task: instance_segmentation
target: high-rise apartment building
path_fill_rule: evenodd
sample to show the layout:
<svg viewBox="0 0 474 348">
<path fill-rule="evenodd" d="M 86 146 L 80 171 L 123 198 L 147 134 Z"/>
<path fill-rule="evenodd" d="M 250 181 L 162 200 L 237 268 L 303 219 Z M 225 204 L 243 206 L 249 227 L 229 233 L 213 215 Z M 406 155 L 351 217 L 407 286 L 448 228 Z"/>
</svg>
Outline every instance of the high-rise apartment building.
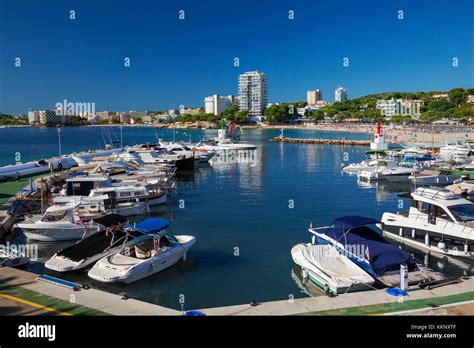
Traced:
<svg viewBox="0 0 474 348">
<path fill-rule="evenodd" d="M 308 105 L 316 105 L 318 101 L 322 101 L 323 100 L 322 93 L 320 89 L 315 89 L 317 90 L 308 90 L 307 93 L 307 101 Z"/>
<path fill-rule="evenodd" d="M 238 80 L 239 106 L 240 110 L 248 110 L 249 117 L 259 117 L 263 116 L 267 103 L 267 78 L 265 74 L 257 71 L 251 71 L 240 75 Z"/>
<path fill-rule="evenodd" d="M 339 87 L 335 89 L 335 101 L 338 102 L 343 102 L 343 101 L 348 99 L 347 89 L 346 89 L 342 87 Z"/>
</svg>

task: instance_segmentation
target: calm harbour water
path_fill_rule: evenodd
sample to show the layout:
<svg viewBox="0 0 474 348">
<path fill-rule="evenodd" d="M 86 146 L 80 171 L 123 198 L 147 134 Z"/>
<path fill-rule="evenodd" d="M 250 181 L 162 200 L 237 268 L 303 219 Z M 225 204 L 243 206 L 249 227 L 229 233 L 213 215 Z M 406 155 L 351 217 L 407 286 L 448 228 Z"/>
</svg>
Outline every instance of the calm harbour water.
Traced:
<svg viewBox="0 0 474 348">
<path fill-rule="evenodd" d="M 62 277 L 90 284 L 95 287 L 117 293 L 126 293 L 131 297 L 179 309 L 180 294 L 185 296 L 186 308 L 193 309 L 261 301 L 288 299 L 292 295 L 296 297 L 307 296 L 294 279 L 294 265 L 289 251 L 296 243 L 309 241 L 308 225 L 312 222 L 313 226 L 328 225 L 334 218 L 345 215 L 361 215 L 380 218 L 383 211 L 398 211 L 399 194 L 409 191 L 411 187 L 382 183 L 367 185 L 359 184 L 356 177 L 343 174 L 340 167 L 347 152 L 349 163 L 361 161 L 367 148 L 295 144 L 271 143 L 266 140 L 279 134 L 279 130 L 244 130 L 242 141 L 258 144 L 258 156 L 254 163 L 217 164 L 199 168 L 194 175 L 180 178 L 172 202 L 153 214 L 171 220 L 171 231 L 175 234 L 190 234 L 197 237 L 197 246 L 189 253 L 187 262 L 181 262 L 166 271 L 129 285 L 108 285 L 93 281 L 85 275 L 77 274 Z M 16 151 L 20 153 L 23 161 L 58 155 L 58 135 L 56 129 L 20 128 L 0 129 L 0 165 L 13 163 Z M 63 153 L 96 148 L 104 148 L 104 144 L 120 140 L 119 127 L 80 127 L 63 129 L 61 133 Z M 161 130 L 148 127 L 123 127 L 123 144 L 154 142 L 158 135 L 166 140 L 197 140 L 201 137 L 215 137 L 217 130 L 179 131 Z M 472 273 L 473 262 L 432 255 L 428 257 L 421 251 L 410 248 L 418 260 L 435 270 L 451 276 Z M 367 134 L 355 134 L 302 130 L 285 130 L 285 135 L 292 137 L 310 137 L 367 139 Z M 40 244 L 40 257 L 45 259 L 66 244 Z M 30 266 L 35 272 L 44 272 L 42 264 L 38 263 Z M 24 237 L 19 234 L 14 241 L 22 242 Z M 179 208 L 179 200 L 184 200 L 184 208 Z M 404 200 L 405 208 L 410 203 Z"/>
</svg>

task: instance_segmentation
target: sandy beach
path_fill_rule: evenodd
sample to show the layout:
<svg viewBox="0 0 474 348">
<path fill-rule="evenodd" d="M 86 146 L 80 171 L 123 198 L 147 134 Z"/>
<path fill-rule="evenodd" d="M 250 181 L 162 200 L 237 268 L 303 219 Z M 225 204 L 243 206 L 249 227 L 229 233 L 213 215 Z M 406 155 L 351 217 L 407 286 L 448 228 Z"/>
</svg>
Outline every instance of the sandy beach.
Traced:
<svg viewBox="0 0 474 348">
<path fill-rule="evenodd" d="M 393 128 L 390 126 L 382 126 L 382 132 L 385 136 L 386 142 L 430 142 L 434 141 L 436 143 L 461 140 L 474 139 L 474 127 L 468 126 L 459 126 L 455 127 L 441 126 L 436 127 L 433 131 L 429 126 L 423 127 L 397 126 Z M 376 126 L 372 125 L 357 125 L 335 124 L 317 124 L 315 125 L 300 125 L 294 126 L 282 125 L 262 126 L 262 128 L 281 129 L 300 129 L 317 130 L 339 132 L 343 132 L 366 133 L 368 138 L 372 136 L 376 130 Z"/>
</svg>

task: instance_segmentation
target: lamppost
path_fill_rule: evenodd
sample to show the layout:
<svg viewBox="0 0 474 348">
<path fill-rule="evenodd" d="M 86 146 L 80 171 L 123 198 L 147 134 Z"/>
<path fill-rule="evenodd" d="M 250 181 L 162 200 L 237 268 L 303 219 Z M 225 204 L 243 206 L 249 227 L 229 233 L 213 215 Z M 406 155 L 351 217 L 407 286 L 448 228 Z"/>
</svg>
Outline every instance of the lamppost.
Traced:
<svg viewBox="0 0 474 348">
<path fill-rule="evenodd" d="M 59 152 L 59 156 L 60 158 L 62 154 L 61 147 L 61 128 L 57 128 L 58 134 L 58 144 Z"/>
</svg>

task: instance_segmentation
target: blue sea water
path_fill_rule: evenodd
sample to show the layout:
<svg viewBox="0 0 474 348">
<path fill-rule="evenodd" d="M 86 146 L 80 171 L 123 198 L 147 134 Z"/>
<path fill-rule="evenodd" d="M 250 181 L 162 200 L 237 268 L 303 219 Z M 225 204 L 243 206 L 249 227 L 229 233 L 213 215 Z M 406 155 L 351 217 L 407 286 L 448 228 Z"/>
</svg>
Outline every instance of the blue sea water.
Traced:
<svg viewBox="0 0 474 348">
<path fill-rule="evenodd" d="M 409 203 L 398 196 L 409 191 L 411 187 L 382 183 L 367 185 L 358 182 L 356 177 L 342 174 L 341 163 L 358 162 L 365 158 L 365 147 L 273 143 L 266 140 L 279 134 L 279 130 L 244 130 L 242 140 L 258 145 L 256 160 L 249 163 L 222 163 L 201 167 L 193 175 L 180 178 L 172 202 L 153 214 L 171 220 L 171 229 L 174 234 L 190 234 L 196 236 L 198 243 L 189 254 L 187 262 L 181 262 L 166 271 L 129 285 L 108 285 L 95 282 L 83 274 L 69 275 L 65 278 L 86 283 L 98 288 L 174 308 L 180 308 L 179 300 L 184 296 L 186 309 L 196 309 L 260 301 L 277 300 L 307 296 L 295 280 L 297 271 L 290 254 L 291 247 L 298 243 L 309 241 L 308 225 L 319 226 L 329 224 L 333 218 L 345 215 L 361 215 L 380 218 L 384 211 L 397 211 L 401 203 L 407 208 Z M 0 129 L 0 164 L 12 163 L 16 152 L 20 152 L 23 161 L 58 155 L 58 135 L 56 129 L 20 128 Z M 62 153 L 96 148 L 104 148 L 104 144 L 120 140 L 119 127 L 79 127 L 61 129 Z M 216 130 L 173 131 L 154 129 L 150 127 L 123 127 L 122 139 L 124 144 L 130 144 L 156 141 L 157 136 L 165 139 L 190 140 L 216 136 Z M 418 250 L 409 248 L 420 262 L 448 275 L 471 274 L 473 263 L 447 257 L 429 256 Z M 367 134 L 343 133 L 291 129 L 284 132 L 289 137 L 367 139 Z M 40 245 L 40 258 L 47 258 L 64 244 L 47 245 Z M 33 271 L 44 272 L 41 262 L 32 266 Z M 21 243 L 23 236 L 19 235 L 15 240 Z"/>
</svg>

